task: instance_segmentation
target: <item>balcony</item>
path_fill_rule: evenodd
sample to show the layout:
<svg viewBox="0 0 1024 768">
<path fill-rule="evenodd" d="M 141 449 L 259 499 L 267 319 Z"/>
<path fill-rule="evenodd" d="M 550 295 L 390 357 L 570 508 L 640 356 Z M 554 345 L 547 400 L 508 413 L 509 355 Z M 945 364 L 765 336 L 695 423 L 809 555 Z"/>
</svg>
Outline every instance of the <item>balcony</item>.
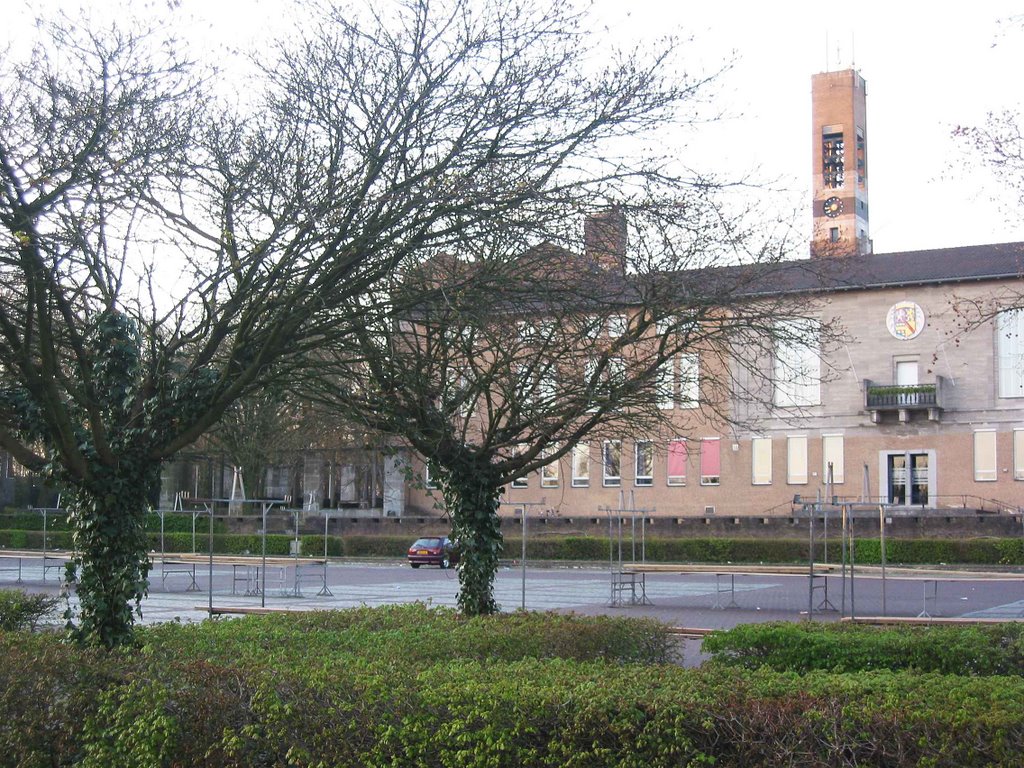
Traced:
<svg viewBox="0 0 1024 768">
<path fill-rule="evenodd" d="M 871 415 L 872 423 L 881 423 L 885 413 L 896 413 L 899 422 L 904 423 L 910 422 L 913 412 L 926 412 L 929 421 L 940 421 L 943 408 L 943 378 L 937 376 L 934 384 L 901 385 L 885 384 L 869 380 L 864 380 L 865 408 Z"/>
</svg>

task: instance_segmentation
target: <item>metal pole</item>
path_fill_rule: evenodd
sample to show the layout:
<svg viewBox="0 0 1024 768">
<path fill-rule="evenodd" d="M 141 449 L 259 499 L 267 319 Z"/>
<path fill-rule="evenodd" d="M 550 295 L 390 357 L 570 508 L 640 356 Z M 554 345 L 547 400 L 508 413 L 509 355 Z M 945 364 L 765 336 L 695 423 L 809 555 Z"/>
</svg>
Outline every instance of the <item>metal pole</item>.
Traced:
<svg viewBox="0 0 1024 768">
<path fill-rule="evenodd" d="M 637 561 L 636 556 L 636 513 L 634 492 L 630 490 L 630 505 L 629 505 L 631 512 L 631 562 L 635 563 Z"/>
<path fill-rule="evenodd" d="M 887 559 L 886 552 L 885 521 L 884 506 L 879 504 L 879 516 L 881 560 L 882 598 L 882 617 L 887 616 L 886 597 L 886 565 Z"/>
<path fill-rule="evenodd" d="M 266 547 L 267 525 L 267 516 L 269 509 L 268 502 L 261 502 L 262 512 L 262 552 L 261 575 L 261 583 L 260 587 L 261 595 L 261 607 L 265 607 L 266 581 Z"/>
<path fill-rule="evenodd" d="M 850 566 L 850 615 L 851 619 L 855 619 L 856 615 L 855 608 L 855 545 L 854 526 L 855 516 L 851 514 L 849 517 L 849 544 Z"/>
<path fill-rule="evenodd" d="M 808 516 L 809 526 L 808 571 L 809 575 L 808 592 L 808 610 L 807 614 L 808 622 L 813 619 L 814 569 L 814 511 Z"/>
<path fill-rule="evenodd" d="M 828 558 L 827 545 L 828 543 L 828 510 L 825 509 L 827 502 L 822 504 L 821 489 L 819 488 L 817 492 L 819 508 L 823 515 L 823 563 L 828 564 Z M 826 484 L 826 501 L 830 496 L 828 488 Z"/>
<path fill-rule="evenodd" d="M 526 563 L 527 541 L 527 528 L 528 506 L 524 505 L 522 508 L 522 514 L 521 521 L 522 525 L 521 546 L 521 610 L 526 611 Z"/>
<path fill-rule="evenodd" d="M 208 540 L 208 602 L 209 616 L 213 616 L 213 602 L 212 598 L 213 576 L 213 556 L 214 550 L 213 527 L 213 502 L 205 505 L 209 513 Z"/>
<path fill-rule="evenodd" d="M 841 617 L 845 617 L 846 613 L 847 573 L 847 537 L 848 515 L 848 505 L 843 505 L 841 509 L 841 583 L 842 587 L 841 610 Z"/>
<path fill-rule="evenodd" d="M 45 506 L 42 510 L 43 524 L 42 546 L 43 552 L 43 582 L 46 582 L 46 568 L 47 546 L 47 510 Z"/>
<path fill-rule="evenodd" d="M 614 555 L 614 541 L 612 523 L 611 509 L 607 510 L 608 519 L 609 563 L 610 585 L 610 605 L 614 605 L 615 599 L 615 580 Z"/>
</svg>

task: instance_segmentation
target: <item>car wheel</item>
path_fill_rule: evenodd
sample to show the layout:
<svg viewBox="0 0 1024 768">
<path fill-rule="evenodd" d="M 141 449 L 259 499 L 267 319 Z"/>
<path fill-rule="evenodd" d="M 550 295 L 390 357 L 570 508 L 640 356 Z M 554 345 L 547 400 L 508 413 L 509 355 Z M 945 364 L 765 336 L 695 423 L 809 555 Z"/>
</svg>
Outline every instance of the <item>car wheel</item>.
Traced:
<svg viewBox="0 0 1024 768">
<path fill-rule="evenodd" d="M 444 556 L 440 563 L 440 569 L 448 569 L 450 566 L 450 559 L 448 556 Z"/>
<path fill-rule="evenodd" d="M 412 562 L 414 563 L 410 563 L 411 567 L 414 569 L 416 569 L 420 567 L 420 564 L 418 563 Z"/>
</svg>

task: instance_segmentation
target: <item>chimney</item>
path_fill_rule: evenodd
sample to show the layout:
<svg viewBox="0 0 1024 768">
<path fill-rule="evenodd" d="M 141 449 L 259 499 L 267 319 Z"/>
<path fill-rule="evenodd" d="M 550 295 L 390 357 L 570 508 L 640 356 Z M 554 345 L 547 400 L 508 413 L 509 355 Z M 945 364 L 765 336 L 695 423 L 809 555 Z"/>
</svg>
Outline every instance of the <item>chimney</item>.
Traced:
<svg viewBox="0 0 1024 768">
<path fill-rule="evenodd" d="M 628 237 L 626 218 L 622 210 L 616 207 L 588 216 L 585 221 L 584 242 L 586 257 L 604 270 L 620 272 L 624 272 Z"/>
</svg>

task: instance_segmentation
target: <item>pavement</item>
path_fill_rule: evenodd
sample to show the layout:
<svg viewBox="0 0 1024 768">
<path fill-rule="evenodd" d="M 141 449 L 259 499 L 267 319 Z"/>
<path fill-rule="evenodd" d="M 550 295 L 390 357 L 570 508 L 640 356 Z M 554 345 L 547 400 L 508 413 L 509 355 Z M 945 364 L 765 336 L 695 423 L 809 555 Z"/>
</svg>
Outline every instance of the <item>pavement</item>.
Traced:
<svg viewBox="0 0 1024 768">
<path fill-rule="evenodd" d="M 496 574 L 494 597 L 504 611 L 529 610 L 654 618 L 675 627 L 718 630 L 749 622 L 806 620 L 809 606 L 813 620 L 834 621 L 844 616 L 879 616 L 965 618 L 1010 620 L 1024 618 L 1024 574 L 1000 580 L 946 571 L 926 578 L 888 577 L 884 584 L 876 570 L 817 579 L 812 593 L 808 575 L 677 573 L 647 574 L 642 581 L 613 589 L 612 569 L 606 565 L 529 566 L 524 570 L 519 566 L 502 566 Z M 207 564 L 197 565 L 194 574 L 175 567 L 164 573 L 158 563 L 151 572 L 149 594 L 143 599 L 141 623 L 206 621 L 211 604 L 215 609 L 327 610 L 412 602 L 455 607 L 458 590 L 457 571 L 434 568 L 412 569 L 398 561 L 358 562 L 331 560 L 324 572 L 323 566 L 303 566 L 297 588 L 294 566 L 278 565 L 262 569 L 216 564 L 211 572 Z M 40 561 L 23 561 L 18 584 L 13 570 L 0 569 L 0 586 L 19 586 L 27 591 L 60 593 L 60 585 L 52 568 L 44 575 Z M 684 652 L 690 663 L 700 662 L 699 643 L 687 642 Z"/>
</svg>

